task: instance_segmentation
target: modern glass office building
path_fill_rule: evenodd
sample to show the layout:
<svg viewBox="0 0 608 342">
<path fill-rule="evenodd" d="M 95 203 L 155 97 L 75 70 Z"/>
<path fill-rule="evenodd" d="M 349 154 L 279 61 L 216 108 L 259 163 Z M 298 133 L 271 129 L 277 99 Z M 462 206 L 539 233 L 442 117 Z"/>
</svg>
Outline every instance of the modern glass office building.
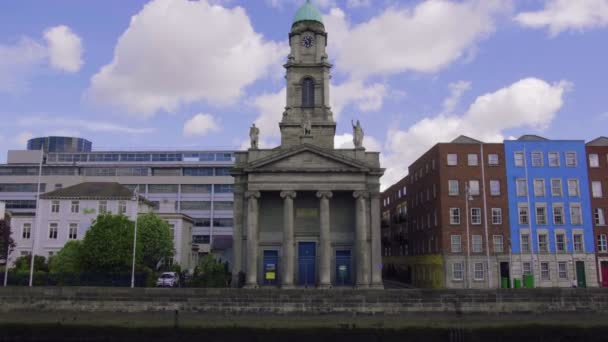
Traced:
<svg viewBox="0 0 608 342">
<path fill-rule="evenodd" d="M 46 152 L 68 153 L 83 152 L 91 152 L 92 148 L 92 142 L 83 138 L 65 137 L 51 136 L 49 137 L 39 137 L 28 140 L 27 145 L 27 150 L 40 150 L 42 149 Z"/>
</svg>

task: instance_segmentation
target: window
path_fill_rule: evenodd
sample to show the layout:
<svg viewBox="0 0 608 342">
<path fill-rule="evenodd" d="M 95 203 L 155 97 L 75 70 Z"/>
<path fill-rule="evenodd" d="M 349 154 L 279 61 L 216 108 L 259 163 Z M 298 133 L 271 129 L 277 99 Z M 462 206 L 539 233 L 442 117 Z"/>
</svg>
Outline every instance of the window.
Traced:
<svg viewBox="0 0 608 342">
<path fill-rule="evenodd" d="M 30 239 L 31 237 L 31 223 L 24 223 L 22 227 L 22 238 L 25 239 Z"/>
<path fill-rule="evenodd" d="M 448 180 L 448 185 L 449 195 L 451 196 L 455 196 L 459 195 L 459 184 L 458 180 Z"/>
<path fill-rule="evenodd" d="M 182 201 L 181 200 L 180 205 L 181 210 L 210 210 L 210 202 L 208 201 Z"/>
<path fill-rule="evenodd" d="M 183 175 L 186 176 L 213 176 L 214 172 L 213 168 L 208 167 L 210 168 L 184 168 L 183 171 Z"/>
<path fill-rule="evenodd" d="M 579 184 L 578 179 L 569 179 L 568 182 L 568 195 L 571 197 L 578 197 L 579 195 Z"/>
<path fill-rule="evenodd" d="M 498 154 L 488 154 L 488 165 L 493 166 L 495 166 L 499 164 L 499 159 Z"/>
<path fill-rule="evenodd" d="M 538 242 L 539 252 L 548 252 L 548 244 L 547 235 L 545 234 L 539 234 L 538 237 Z"/>
<path fill-rule="evenodd" d="M 549 262 L 541 262 L 540 267 L 541 265 L 541 280 L 550 280 Z"/>
<path fill-rule="evenodd" d="M 99 201 L 98 208 L 98 213 L 100 214 L 104 214 L 108 212 L 107 207 L 107 201 Z"/>
<path fill-rule="evenodd" d="M 483 249 L 482 242 L 482 236 L 480 235 L 472 235 L 472 252 L 475 253 L 482 253 Z"/>
<path fill-rule="evenodd" d="M 580 204 L 576 203 L 571 203 L 570 206 L 570 223 L 573 225 L 581 225 L 582 223 L 582 219 L 581 208 Z"/>
<path fill-rule="evenodd" d="M 558 262 L 558 275 L 559 279 L 568 279 L 567 264 L 566 262 Z"/>
<path fill-rule="evenodd" d="M 59 213 L 60 209 L 60 201 L 56 200 L 53 200 L 51 203 L 51 212 L 54 213 Z"/>
<path fill-rule="evenodd" d="M 522 197 L 527 196 L 527 183 L 526 179 L 517 179 L 516 184 L 516 190 L 517 196 Z"/>
<path fill-rule="evenodd" d="M 602 234 L 598 236 L 598 252 L 608 252 L 608 248 L 607 235 L 603 234 Z"/>
<path fill-rule="evenodd" d="M 551 179 L 551 192 L 552 196 L 555 196 L 560 197 L 563 195 L 562 190 L 562 180 L 560 179 Z"/>
<path fill-rule="evenodd" d="M 55 184 L 54 186 L 55 190 L 62 189 L 62 184 Z"/>
<path fill-rule="evenodd" d="M 471 166 L 477 166 L 478 164 L 478 155 L 476 154 L 468 154 L 468 165 Z"/>
<path fill-rule="evenodd" d="M 6 184 L 0 184 L 0 192 L 36 192 L 37 190 L 37 184 L 35 183 L 21 184 L 10 183 Z M 46 188 L 46 184 L 42 183 L 41 186 L 40 190 L 41 192 L 45 192 Z"/>
<path fill-rule="evenodd" d="M 451 235 L 451 249 L 452 253 L 460 253 L 461 251 L 461 236 L 459 235 Z"/>
<path fill-rule="evenodd" d="M 566 166 L 569 167 L 576 167 L 577 165 L 577 157 L 576 152 L 567 152 L 565 153 L 566 161 Z"/>
<path fill-rule="evenodd" d="M 550 167 L 559 167 L 560 165 L 560 157 L 558 152 L 549 152 L 548 155 L 548 162 Z"/>
<path fill-rule="evenodd" d="M 175 225 L 173 224 L 169 224 L 170 234 L 172 241 L 176 240 L 175 239 Z"/>
<path fill-rule="evenodd" d="M 152 184 L 148 185 L 148 192 L 151 193 L 177 193 L 178 191 L 178 185 L 176 184 Z"/>
<path fill-rule="evenodd" d="M 69 226 L 68 239 L 74 240 L 77 239 L 78 224 L 76 223 L 70 223 Z"/>
<path fill-rule="evenodd" d="M 232 227 L 233 225 L 233 218 L 215 218 L 213 221 L 213 225 L 216 227 Z"/>
<path fill-rule="evenodd" d="M 181 187 L 181 192 L 184 193 L 211 193 L 211 185 L 209 184 L 182 184 Z"/>
<path fill-rule="evenodd" d="M 315 103 L 314 94 L 314 81 L 312 78 L 308 77 L 303 79 L 302 86 L 302 106 L 305 107 L 314 107 Z"/>
<path fill-rule="evenodd" d="M 463 263 L 454 263 L 452 264 L 453 272 L 453 280 L 463 280 L 464 267 Z"/>
<path fill-rule="evenodd" d="M 493 196 L 499 196 L 501 192 L 500 189 L 500 181 L 498 180 L 490 180 L 490 195 Z"/>
<path fill-rule="evenodd" d="M 546 208 L 545 204 L 541 203 L 537 203 L 536 206 L 536 223 L 539 225 L 546 225 L 547 223 Z"/>
<path fill-rule="evenodd" d="M 470 180 L 469 183 L 469 194 L 472 196 L 478 196 L 480 193 L 480 188 L 479 181 L 477 180 Z"/>
<path fill-rule="evenodd" d="M 502 209 L 500 208 L 493 208 L 491 209 L 492 217 L 492 224 L 495 225 L 501 225 L 502 223 Z"/>
<path fill-rule="evenodd" d="M 215 176 L 230 176 L 230 168 L 215 168 Z"/>
<path fill-rule="evenodd" d="M 79 201 L 71 201 L 71 213 L 79 213 Z"/>
<path fill-rule="evenodd" d="M 592 194 L 593 198 L 602 198 L 603 196 L 602 189 L 602 185 L 600 181 L 593 181 L 592 184 Z"/>
<path fill-rule="evenodd" d="M 503 253 L 504 249 L 503 235 L 494 235 L 493 238 L 493 243 L 494 253 Z"/>
<path fill-rule="evenodd" d="M 522 152 L 515 152 L 514 155 L 514 162 L 516 167 L 523 167 L 524 165 L 524 153 Z"/>
<path fill-rule="evenodd" d="M 482 263 L 475 263 L 474 266 L 474 280 L 475 280 L 479 281 L 484 279 L 484 264 Z"/>
<path fill-rule="evenodd" d="M 565 222 L 564 223 L 563 206 L 560 204 L 554 204 L 553 207 L 553 221 L 555 225 L 563 225 Z"/>
<path fill-rule="evenodd" d="M 545 195 L 545 183 L 544 179 L 534 179 L 534 195 L 538 197 L 544 197 Z"/>
<path fill-rule="evenodd" d="M 458 208 L 451 208 L 449 209 L 450 219 L 450 224 L 455 225 L 459 225 L 460 223 L 460 209 Z"/>
<path fill-rule="evenodd" d="M 121 215 L 126 215 L 127 209 L 127 205 L 126 201 L 123 200 L 118 202 L 118 214 Z"/>
<path fill-rule="evenodd" d="M 214 210 L 218 210 L 229 211 L 233 210 L 233 202 L 231 201 L 218 201 L 214 202 Z M 401 211 L 401 207 L 399 207 L 398 210 Z"/>
<path fill-rule="evenodd" d="M 558 233 L 560 234 L 556 234 L 556 251 L 559 253 L 564 253 L 566 252 L 566 248 L 565 235 L 562 233 Z"/>
<path fill-rule="evenodd" d="M 471 224 L 476 225 L 480 225 L 481 223 L 481 209 L 479 208 L 471 208 Z"/>
<path fill-rule="evenodd" d="M 589 166 L 593 168 L 595 168 L 599 167 L 599 159 L 598 154 L 589 154 Z"/>
<path fill-rule="evenodd" d="M 530 251 L 530 244 L 529 235 L 527 234 L 521 234 L 521 249 L 522 253 L 529 253 Z"/>
<path fill-rule="evenodd" d="M 573 237 L 573 242 L 574 252 L 578 253 L 582 253 L 584 252 L 583 245 L 583 235 L 581 234 L 574 234 Z"/>
<path fill-rule="evenodd" d="M 526 275 L 531 275 L 532 273 L 532 266 L 530 262 L 524 262 L 522 265 L 523 270 L 523 274 Z"/>
<path fill-rule="evenodd" d="M 49 239 L 57 239 L 58 235 L 58 224 L 56 223 L 50 223 L 49 226 Z"/>
<path fill-rule="evenodd" d="M 153 168 L 152 171 L 152 175 L 155 176 L 182 176 L 182 169 L 180 168 Z"/>
<path fill-rule="evenodd" d="M 523 225 L 527 225 L 529 222 L 529 213 L 527 204 L 521 204 L 521 202 L 518 206 L 519 216 L 519 224 Z"/>
<path fill-rule="evenodd" d="M 542 167 L 543 165 L 543 153 L 541 152 L 532 152 L 531 155 L 531 159 L 532 167 Z"/>
<path fill-rule="evenodd" d="M 596 225 L 605 225 L 605 221 L 604 212 L 602 208 L 595 208 L 594 211 L 594 221 Z"/>
<path fill-rule="evenodd" d="M 447 154 L 447 165 L 450 166 L 456 166 L 457 164 L 457 154 Z"/>
<path fill-rule="evenodd" d="M 233 184 L 216 184 L 214 185 L 215 193 L 233 193 Z"/>
</svg>

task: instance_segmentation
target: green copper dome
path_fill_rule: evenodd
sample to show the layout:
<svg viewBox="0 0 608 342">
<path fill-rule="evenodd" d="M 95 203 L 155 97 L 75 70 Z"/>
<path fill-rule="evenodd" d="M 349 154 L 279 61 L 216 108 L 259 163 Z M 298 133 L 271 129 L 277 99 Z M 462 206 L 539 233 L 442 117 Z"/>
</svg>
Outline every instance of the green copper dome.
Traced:
<svg viewBox="0 0 608 342">
<path fill-rule="evenodd" d="M 293 24 L 302 21 L 316 21 L 320 23 L 323 23 L 321 14 L 317 8 L 308 0 L 305 4 L 299 8 L 295 15 L 293 20 Z"/>
</svg>

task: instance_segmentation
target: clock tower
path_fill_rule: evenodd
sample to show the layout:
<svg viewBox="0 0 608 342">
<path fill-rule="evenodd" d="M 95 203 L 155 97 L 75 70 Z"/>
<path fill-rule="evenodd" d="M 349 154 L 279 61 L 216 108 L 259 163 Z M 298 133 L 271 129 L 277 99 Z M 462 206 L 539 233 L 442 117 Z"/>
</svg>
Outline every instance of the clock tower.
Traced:
<svg viewBox="0 0 608 342">
<path fill-rule="evenodd" d="M 280 126 L 281 132 L 281 148 L 287 148 L 306 143 L 333 150 L 336 125 L 329 104 L 329 92 L 330 70 L 332 66 L 328 61 L 328 57 L 326 51 L 328 35 L 323 24 L 321 14 L 308 0 L 296 13 L 289 36 L 290 52 L 287 63 L 283 66 L 286 68 L 287 92 L 286 106 Z"/>
</svg>

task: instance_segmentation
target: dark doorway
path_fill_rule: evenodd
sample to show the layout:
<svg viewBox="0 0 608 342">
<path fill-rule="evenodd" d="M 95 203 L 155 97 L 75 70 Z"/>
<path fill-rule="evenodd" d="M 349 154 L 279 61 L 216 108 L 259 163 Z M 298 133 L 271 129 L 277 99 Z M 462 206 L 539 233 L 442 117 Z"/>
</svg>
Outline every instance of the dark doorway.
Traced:
<svg viewBox="0 0 608 342">
<path fill-rule="evenodd" d="M 608 287 L 608 261 L 602 261 L 601 264 L 601 271 L 602 283 L 602 287 Z"/>
<path fill-rule="evenodd" d="M 586 286 L 585 266 L 583 261 L 576 261 L 576 269 L 577 283 L 577 287 L 581 288 L 585 288 Z"/>
<path fill-rule="evenodd" d="M 351 250 L 336 250 L 336 266 L 335 281 L 335 285 L 340 286 L 352 285 L 351 278 Z"/>
<path fill-rule="evenodd" d="M 314 242 L 300 242 L 298 247 L 299 263 L 299 275 L 298 277 L 299 285 L 310 286 L 314 286 L 316 282 L 316 277 L 315 273 L 316 267 L 316 247 Z"/>
<path fill-rule="evenodd" d="M 507 262 L 500 262 L 500 278 L 501 288 L 511 288 L 510 280 L 510 276 L 509 263 Z"/>
<path fill-rule="evenodd" d="M 263 277 L 264 277 L 263 281 L 264 285 L 278 285 L 278 251 L 274 250 L 265 250 L 263 253 Z"/>
</svg>

